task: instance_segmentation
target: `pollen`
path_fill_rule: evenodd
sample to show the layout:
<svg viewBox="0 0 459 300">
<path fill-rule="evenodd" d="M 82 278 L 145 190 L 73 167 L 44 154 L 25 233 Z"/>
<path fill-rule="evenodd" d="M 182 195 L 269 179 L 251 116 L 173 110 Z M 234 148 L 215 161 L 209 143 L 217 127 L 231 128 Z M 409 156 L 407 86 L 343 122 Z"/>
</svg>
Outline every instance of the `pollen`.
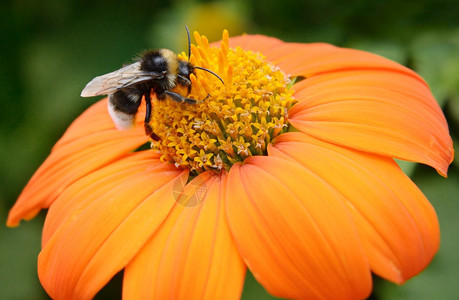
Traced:
<svg viewBox="0 0 459 300">
<path fill-rule="evenodd" d="M 152 116 L 150 125 L 160 140 L 152 141 L 152 148 L 159 150 L 162 154 L 162 160 L 173 163 L 180 168 L 189 168 L 191 172 L 197 174 L 207 170 L 229 170 L 234 163 L 243 162 L 245 158 L 255 155 L 267 155 L 267 145 L 277 136 L 289 130 L 288 110 L 295 103 L 290 79 L 278 68 L 267 62 L 261 54 L 237 48 L 229 48 L 228 33 L 225 29 L 220 47 L 211 47 L 206 37 L 194 32 L 196 45 L 192 45 L 190 61 L 194 66 L 198 66 L 211 70 L 222 78 L 223 84 L 215 75 L 197 68 L 190 78 L 192 83 L 190 94 L 187 89 L 179 88 L 174 91 L 186 97 L 198 100 L 196 104 L 181 103 L 168 99 L 164 101 L 154 100 Z M 179 59 L 187 60 L 186 53 L 178 54 Z"/>
</svg>

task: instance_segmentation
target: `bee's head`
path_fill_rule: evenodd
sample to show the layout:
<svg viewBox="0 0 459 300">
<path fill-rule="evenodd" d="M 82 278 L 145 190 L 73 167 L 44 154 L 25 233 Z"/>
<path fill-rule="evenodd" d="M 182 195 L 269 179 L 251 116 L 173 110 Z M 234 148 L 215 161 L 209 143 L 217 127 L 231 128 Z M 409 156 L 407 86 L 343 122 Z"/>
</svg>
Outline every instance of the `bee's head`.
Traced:
<svg viewBox="0 0 459 300">
<path fill-rule="evenodd" d="M 178 74 L 188 79 L 190 79 L 190 75 L 194 73 L 194 68 L 189 61 L 179 60 L 179 65 Z"/>
</svg>

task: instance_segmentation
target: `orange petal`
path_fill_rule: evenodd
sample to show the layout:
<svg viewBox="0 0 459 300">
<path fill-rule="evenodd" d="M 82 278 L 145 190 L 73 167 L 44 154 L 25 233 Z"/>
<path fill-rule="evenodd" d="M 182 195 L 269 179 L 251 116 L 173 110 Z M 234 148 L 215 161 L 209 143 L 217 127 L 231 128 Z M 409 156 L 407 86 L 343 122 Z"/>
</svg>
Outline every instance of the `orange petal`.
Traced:
<svg viewBox="0 0 459 300">
<path fill-rule="evenodd" d="M 149 151 L 143 151 L 96 171 L 68 187 L 50 208 L 44 232 L 44 245 L 38 260 L 38 270 L 40 281 L 50 296 L 55 299 L 90 299 L 118 272 L 132 259 L 165 219 L 176 202 L 172 194 L 173 182 L 183 176 L 187 176 L 185 171 L 178 170 L 171 164 L 157 163 L 158 159 L 147 157 Z"/>
<path fill-rule="evenodd" d="M 200 202 L 193 205 L 178 199 L 177 204 L 162 226 L 155 235 L 129 265 L 125 268 L 123 290 L 123 299 L 239 299 L 243 285 L 245 273 L 245 266 L 237 251 L 228 228 L 222 198 L 226 190 L 225 181 L 225 174 L 218 176 L 208 172 L 200 175 L 187 185 L 182 195 L 188 196 L 200 192 Z"/>
<path fill-rule="evenodd" d="M 417 78 L 396 72 L 379 70 L 367 71 L 345 71 L 318 75 L 301 82 L 293 88 L 297 91 L 295 96 L 299 101 L 289 112 L 290 121 L 295 128 L 307 134 L 326 141 L 353 148 L 395 158 L 427 164 L 437 169 L 440 174 L 446 175 L 448 167 L 453 157 L 452 141 L 449 135 L 446 121 L 440 108 L 427 87 L 421 82 Z"/>
<path fill-rule="evenodd" d="M 313 173 L 290 161 L 275 157 L 257 156 L 246 159 L 243 165 L 235 164 L 229 172 L 225 202 L 230 228 L 240 252 L 249 268 L 260 283 L 274 296 L 298 299 L 360 299 L 368 296 L 372 286 L 370 269 L 350 213 L 339 194 Z"/>
<path fill-rule="evenodd" d="M 42 238 L 42 248 L 44 248 L 48 240 L 52 237 L 55 232 L 76 210 L 80 210 L 92 204 L 95 198 L 102 198 L 112 190 L 117 188 L 124 179 L 139 173 L 144 172 L 147 168 L 151 170 L 163 165 L 153 151 L 141 151 L 127 156 L 80 179 L 75 183 L 66 188 L 57 199 L 53 203 L 49 210 L 44 224 Z"/>
<path fill-rule="evenodd" d="M 291 76 L 297 76 L 310 77 L 314 75 L 339 71 L 354 70 L 389 70 L 405 74 L 413 77 L 422 82 L 422 78 L 413 71 L 395 62 L 375 54 L 359 50 L 336 47 L 332 45 L 324 43 L 287 43 L 275 38 L 259 35 L 245 35 L 231 38 L 230 39 L 230 47 L 240 47 L 244 49 L 262 53 L 270 61 L 280 68 L 287 74 Z M 219 46 L 215 42 L 214 46 Z"/>
<path fill-rule="evenodd" d="M 99 168 L 116 160 L 148 141 L 148 137 L 144 133 L 143 126 L 138 126 L 132 130 L 122 131 L 116 129 L 107 112 L 107 100 L 103 99 L 91 107 L 78 118 L 74 122 L 54 147 L 50 155 L 36 172 L 22 192 L 9 214 L 7 222 L 8 226 L 17 226 L 20 220 L 33 218 L 41 209 L 49 207 L 54 200 L 73 182 Z"/>
<path fill-rule="evenodd" d="M 413 71 L 397 63 L 374 54 L 358 50 L 341 48 L 319 43 L 308 44 L 286 43 L 276 39 L 262 36 L 243 36 L 230 39 L 230 46 L 240 46 L 247 50 L 259 51 L 278 67 L 291 76 L 303 76 L 307 79 L 294 86 L 297 100 L 302 101 L 290 110 L 291 123 L 299 130 L 330 142 L 405 160 L 420 162 L 436 168 L 439 173 L 446 177 L 448 166 L 453 161 L 454 152 L 444 116 L 423 79 Z"/>
<path fill-rule="evenodd" d="M 339 192 L 344 198 L 358 230 L 373 272 L 387 279 L 397 283 L 401 283 L 423 270 L 431 260 L 439 246 L 439 232 L 438 221 L 434 210 L 426 198 L 407 176 L 403 173 L 392 159 L 352 150 L 327 143 L 301 133 L 288 133 L 277 137 L 275 145 L 268 149 L 270 156 L 287 158 L 292 160 L 314 174 L 329 186 L 329 189 Z"/>
<path fill-rule="evenodd" d="M 288 74 L 296 76 L 302 76 L 308 78 L 315 75 L 350 70 L 372 70 L 391 71 L 411 76 L 424 83 L 423 79 L 413 71 L 395 62 L 375 54 L 359 50 L 336 47 L 326 44 L 314 43 L 312 44 L 287 44 L 284 51 L 292 51 L 294 48 L 297 53 L 296 57 L 289 56 L 289 59 L 281 59 L 278 63 L 275 59 L 273 62 Z M 269 59 L 269 52 L 266 54 Z"/>
</svg>

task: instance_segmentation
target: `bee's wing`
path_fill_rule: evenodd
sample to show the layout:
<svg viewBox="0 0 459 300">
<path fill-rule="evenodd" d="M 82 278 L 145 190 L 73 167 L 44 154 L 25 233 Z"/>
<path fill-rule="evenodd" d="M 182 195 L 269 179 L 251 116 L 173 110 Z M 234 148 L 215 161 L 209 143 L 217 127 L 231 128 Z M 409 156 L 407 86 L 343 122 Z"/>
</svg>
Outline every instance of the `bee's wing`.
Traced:
<svg viewBox="0 0 459 300">
<path fill-rule="evenodd" d="M 155 72 L 148 72 L 140 70 L 141 62 L 135 62 L 135 63 L 125 66 L 120 69 L 107 74 L 96 77 L 88 83 L 81 93 L 81 97 L 90 97 L 99 95 L 103 95 L 112 94 L 119 90 L 124 88 L 141 82 L 160 78 L 165 75 Z"/>
</svg>

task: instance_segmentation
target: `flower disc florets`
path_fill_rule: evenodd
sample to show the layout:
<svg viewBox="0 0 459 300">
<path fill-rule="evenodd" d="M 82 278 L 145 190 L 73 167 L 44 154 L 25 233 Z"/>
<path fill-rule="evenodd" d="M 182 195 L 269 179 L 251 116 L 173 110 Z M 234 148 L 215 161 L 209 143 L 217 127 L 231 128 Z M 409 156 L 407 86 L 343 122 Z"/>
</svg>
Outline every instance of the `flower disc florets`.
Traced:
<svg viewBox="0 0 459 300">
<path fill-rule="evenodd" d="M 220 48 L 210 47 L 206 38 L 195 33 L 197 46 L 192 45 L 191 64 L 202 67 L 213 71 L 223 79 L 224 84 L 215 76 L 202 70 L 195 69 L 196 76 L 191 74 L 192 88 L 188 95 L 186 89 L 179 87 L 175 91 L 189 98 L 200 100 L 197 104 L 178 103 L 172 100 L 155 101 L 151 124 L 153 130 L 160 140 L 152 143 L 153 147 L 161 151 L 163 161 L 169 161 L 180 167 L 185 167 L 196 173 L 211 169 L 218 170 L 224 169 L 228 170 L 233 164 L 253 155 L 267 155 L 267 146 L 272 139 L 288 129 L 288 110 L 294 103 L 293 92 L 290 88 L 290 81 L 282 71 L 267 62 L 261 54 L 245 51 L 240 48 L 230 49 L 227 30 L 225 30 Z M 188 59 L 182 53 L 180 59 Z"/>
</svg>

